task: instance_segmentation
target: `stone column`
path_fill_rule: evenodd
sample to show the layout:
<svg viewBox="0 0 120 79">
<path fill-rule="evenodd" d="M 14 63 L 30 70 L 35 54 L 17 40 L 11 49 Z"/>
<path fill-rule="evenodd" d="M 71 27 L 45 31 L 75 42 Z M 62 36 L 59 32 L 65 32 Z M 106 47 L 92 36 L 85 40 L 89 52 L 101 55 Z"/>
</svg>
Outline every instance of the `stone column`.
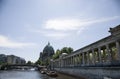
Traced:
<svg viewBox="0 0 120 79">
<path fill-rule="evenodd" d="M 116 45 L 117 51 L 117 58 L 119 61 L 120 63 L 120 45 L 118 41 L 116 41 Z"/>
<path fill-rule="evenodd" d="M 75 66 L 75 56 L 73 56 L 73 66 Z"/>
<path fill-rule="evenodd" d="M 67 57 L 66 59 L 66 64 L 67 68 L 69 66 L 69 62 Z"/>
<path fill-rule="evenodd" d="M 75 66 L 77 66 L 77 55 L 75 55 Z"/>
<path fill-rule="evenodd" d="M 68 63 L 67 59 L 69 58 L 65 58 L 65 67 L 67 67 L 67 61 Z"/>
<path fill-rule="evenodd" d="M 99 58 L 99 62 L 101 65 L 102 61 L 101 52 L 101 48 L 99 46 L 98 50 Z"/>
<path fill-rule="evenodd" d="M 58 61 L 55 61 L 55 67 L 59 67 L 59 65 Z"/>
<path fill-rule="evenodd" d="M 109 63 L 111 62 L 111 58 L 109 46 L 107 43 L 106 48 L 107 50 Z"/>
<path fill-rule="evenodd" d="M 80 55 L 79 53 L 79 66 L 81 66 L 81 62 Z"/>
<path fill-rule="evenodd" d="M 82 53 L 82 63 L 83 61 L 82 65 L 84 66 L 85 64 L 84 53 Z"/>
<path fill-rule="evenodd" d="M 76 66 L 76 55 L 74 55 L 74 66 Z"/>
<path fill-rule="evenodd" d="M 66 60 L 66 66 L 67 68 L 69 64 L 68 61 L 68 57 Z"/>
<path fill-rule="evenodd" d="M 72 66 L 74 66 L 74 56 L 72 56 Z"/>
<path fill-rule="evenodd" d="M 65 67 L 66 63 L 66 59 L 63 60 L 64 64 L 63 62 L 63 67 Z"/>
<path fill-rule="evenodd" d="M 89 65 L 89 52 L 87 52 L 87 65 Z"/>
<path fill-rule="evenodd" d="M 73 65 L 73 57 L 71 55 L 71 68 Z"/>
<path fill-rule="evenodd" d="M 92 64 L 95 65 L 95 60 L 94 49 L 92 49 Z"/>
<path fill-rule="evenodd" d="M 67 67 L 69 67 L 69 58 L 67 58 Z"/>
<path fill-rule="evenodd" d="M 61 58 L 59 61 L 59 66 L 61 69 Z"/>
<path fill-rule="evenodd" d="M 77 55 L 77 66 L 79 66 L 79 55 Z"/>
<path fill-rule="evenodd" d="M 71 64 L 71 58 L 69 56 L 68 60 L 69 64 L 69 68 Z"/>
<path fill-rule="evenodd" d="M 71 67 L 73 64 L 72 55 L 71 58 Z"/>
<path fill-rule="evenodd" d="M 69 67 L 69 58 L 67 58 L 67 62 L 65 63 L 67 63 L 67 67 Z"/>
<path fill-rule="evenodd" d="M 69 68 L 71 65 L 71 57 L 69 57 L 70 64 Z"/>
<path fill-rule="evenodd" d="M 54 62 L 54 66 L 55 68 L 59 66 L 58 65 L 57 63 L 59 62 L 55 61 Z"/>
</svg>

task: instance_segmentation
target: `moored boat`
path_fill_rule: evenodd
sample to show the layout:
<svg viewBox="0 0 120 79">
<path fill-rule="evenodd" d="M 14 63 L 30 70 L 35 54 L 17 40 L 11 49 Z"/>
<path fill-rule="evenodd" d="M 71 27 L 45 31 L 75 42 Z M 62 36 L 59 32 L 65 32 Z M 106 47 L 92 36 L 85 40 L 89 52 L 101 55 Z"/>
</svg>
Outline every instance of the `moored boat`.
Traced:
<svg viewBox="0 0 120 79">
<path fill-rule="evenodd" d="M 48 70 L 47 75 L 53 77 L 57 77 L 58 76 L 56 71 L 49 71 Z"/>
<path fill-rule="evenodd" d="M 47 73 L 43 70 L 39 71 L 42 73 L 40 74 L 45 74 Z"/>
</svg>

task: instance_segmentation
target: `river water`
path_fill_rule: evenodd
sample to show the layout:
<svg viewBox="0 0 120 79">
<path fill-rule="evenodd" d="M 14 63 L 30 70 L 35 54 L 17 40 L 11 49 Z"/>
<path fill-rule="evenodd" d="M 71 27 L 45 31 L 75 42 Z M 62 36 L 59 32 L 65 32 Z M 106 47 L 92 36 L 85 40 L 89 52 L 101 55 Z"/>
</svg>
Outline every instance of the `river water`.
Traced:
<svg viewBox="0 0 120 79">
<path fill-rule="evenodd" d="M 76 79 L 76 78 L 69 76 L 64 75 L 62 74 L 58 74 L 58 77 L 54 78 L 50 77 L 45 74 L 41 74 L 40 72 L 32 70 L 10 70 L 6 71 L 0 71 L 0 79 Z"/>
</svg>

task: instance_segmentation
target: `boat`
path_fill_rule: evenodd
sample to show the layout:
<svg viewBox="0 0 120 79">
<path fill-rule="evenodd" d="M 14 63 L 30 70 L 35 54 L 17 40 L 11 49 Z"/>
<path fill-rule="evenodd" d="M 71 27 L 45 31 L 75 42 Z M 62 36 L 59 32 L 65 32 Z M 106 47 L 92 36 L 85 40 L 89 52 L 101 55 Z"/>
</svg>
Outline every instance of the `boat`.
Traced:
<svg viewBox="0 0 120 79">
<path fill-rule="evenodd" d="M 44 68 L 40 70 L 41 75 L 42 74 L 46 74 L 48 70 L 46 69 L 48 68 Z"/>
<path fill-rule="evenodd" d="M 29 69 L 32 71 L 33 71 L 36 69 L 34 68 Z"/>
<path fill-rule="evenodd" d="M 42 73 L 40 74 L 45 74 L 47 73 L 43 70 L 39 71 Z"/>
<path fill-rule="evenodd" d="M 49 71 L 48 70 L 47 75 L 53 77 L 57 77 L 58 76 L 56 71 Z"/>
</svg>

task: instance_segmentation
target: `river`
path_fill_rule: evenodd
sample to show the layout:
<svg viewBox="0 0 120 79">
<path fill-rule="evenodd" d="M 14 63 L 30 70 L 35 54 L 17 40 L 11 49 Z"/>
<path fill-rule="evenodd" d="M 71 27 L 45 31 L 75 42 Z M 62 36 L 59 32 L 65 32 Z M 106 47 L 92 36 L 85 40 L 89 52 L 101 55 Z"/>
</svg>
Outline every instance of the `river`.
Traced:
<svg viewBox="0 0 120 79">
<path fill-rule="evenodd" d="M 32 70 L 8 70 L 6 71 L 0 71 L 0 79 L 76 79 L 76 78 L 69 76 L 61 74 L 58 74 L 58 77 L 54 78 L 50 77 L 45 74 L 41 74 L 40 72 Z"/>
</svg>

